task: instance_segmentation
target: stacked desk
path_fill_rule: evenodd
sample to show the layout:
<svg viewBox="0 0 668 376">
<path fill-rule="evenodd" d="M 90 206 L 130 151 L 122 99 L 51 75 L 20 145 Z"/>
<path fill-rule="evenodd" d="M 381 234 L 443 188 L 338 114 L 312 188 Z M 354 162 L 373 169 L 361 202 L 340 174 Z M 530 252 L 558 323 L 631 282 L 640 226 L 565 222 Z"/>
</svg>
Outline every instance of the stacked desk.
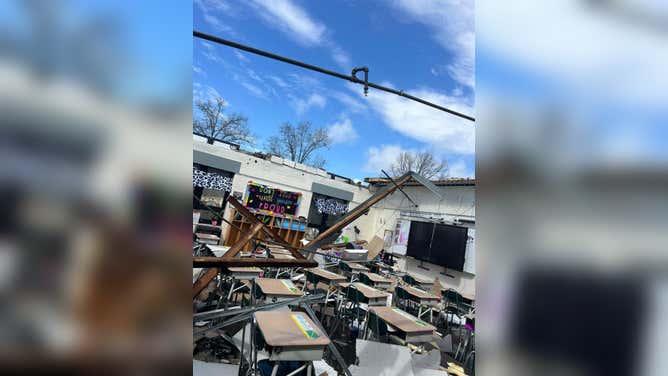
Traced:
<svg viewBox="0 0 668 376">
<path fill-rule="evenodd" d="M 292 299 L 303 296 L 303 292 L 296 287 L 290 280 L 284 279 L 259 278 L 255 280 L 256 292 L 261 297 L 272 302 L 282 301 Z"/>
<path fill-rule="evenodd" d="M 371 272 L 361 272 L 360 275 L 360 279 L 366 284 L 371 286 L 382 290 L 386 290 L 390 288 L 392 284 L 392 280 Z"/>
<path fill-rule="evenodd" d="M 405 341 L 411 343 L 417 343 L 430 342 L 433 338 L 435 327 L 397 308 L 391 307 L 371 307 L 369 311 L 369 315 L 374 315 L 378 320 L 389 326 L 400 334 Z M 379 328 L 375 325 L 370 325 L 369 329 L 376 332 Z M 378 322 L 372 319 L 369 321 Z"/>
<path fill-rule="evenodd" d="M 308 374 L 312 375 L 312 366 L 310 362 L 322 359 L 324 350 L 330 343 L 328 336 L 320 330 L 312 320 L 303 313 L 299 312 L 261 312 L 254 313 L 255 319 L 266 348 L 269 353 L 269 361 L 298 361 L 309 362 L 299 369 L 306 369 Z M 272 374 L 276 374 L 279 364 L 275 363 Z"/>
</svg>

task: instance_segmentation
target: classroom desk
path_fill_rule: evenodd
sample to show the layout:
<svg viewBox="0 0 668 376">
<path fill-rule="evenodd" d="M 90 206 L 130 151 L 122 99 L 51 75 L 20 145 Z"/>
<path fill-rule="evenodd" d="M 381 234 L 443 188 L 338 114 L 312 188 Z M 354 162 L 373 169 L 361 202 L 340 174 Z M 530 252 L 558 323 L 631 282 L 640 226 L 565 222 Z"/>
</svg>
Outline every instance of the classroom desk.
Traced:
<svg viewBox="0 0 668 376">
<path fill-rule="evenodd" d="M 263 271 L 262 269 L 255 267 L 228 267 L 226 274 L 232 277 L 232 283 L 227 296 L 227 301 L 230 301 L 232 294 L 238 291 L 245 289 L 247 286 L 242 283 L 237 286 L 237 281 L 249 281 L 258 278 Z"/>
<path fill-rule="evenodd" d="M 237 280 L 250 280 L 255 278 L 259 278 L 259 277 L 263 270 L 257 267 L 228 267 L 227 270 L 229 275 L 233 276 Z"/>
<path fill-rule="evenodd" d="M 390 288 L 392 284 L 392 280 L 377 274 L 369 272 L 363 272 L 359 274 L 366 277 L 373 287 L 383 290 L 386 290 Z"/>
<path fill-rule="evenodd" d="M 413 286 L 416 286 L 421 288 L 424 290 L 430 291 L 433 289 L 434 285 L 434 280 L 430 280 L 415 276 L 415 275 L 408 273 L 404 276 L 403 280 L 407 283 Z"/>
<path fill-rule="evenodd" d="M 268 360 L 275 361 L 300 361 L 309 362 L 304 367 L 309 375 L 313 374 L 311 361 L 321 360 L 326 346 L 330 345 L 330 340 L 324 332 L 320 331 L 316 324 L 306 315 L 300 312 L 281 312 L 262 311 L 254 313 L 257 325 L 270 355 Z M 280 364 L 276 363 L 272 374 L 275 374 Z"/>
<path fill-rule="evenodd" d="M 365 303 L 369 306 L 383 306 L 387 305 L 387 300 L 390 294 L 376 289 L 359 282 L 355 282 L 347 286 L 348 289 L 353 289 L 359 291 L 362 295 L 361 303 Z"/>
<path fill-rule="evenodd" d="M 369 270 L 367 267 L 361 264 L 353 262 L 340 261 L 339 265 L 339 269 L 341 273 L 350 278 L 350 282 L 353 282 L 355 276 L 362 272 L 368 272 Z"/>
<path fill-rule="evenodd" d="M 430 342 L 433 338 L 435 327 L 417 318 L 398 308 L 392 307 L 371 307 L 369 313 L 377 316 L 382 321 L 395 330 L 401 333 L 405 342 L 414 343 Z M 370 330 L 376 329 L 371 327 Z"/>
<path fill-rule="evenodd" d="M 266 299 L 274 302 L 297 298 L 303 296 L 303 292 L 298 289 L 290 280 L 284 279 L 262 278 L 257 278 L 255 283 L 261 294 Z"/>
<path fill-rule="evenodd" d="M 345 276 L 328 271 L 321 268 L 311 268 L 305 270 L 307 275 L 311 275 L 310 280 L 312 281 L 323 282 L 329 285 L 336 284 L 340 282 L 344 282 L 347 280 Z M 307 278 L 307 283 L 309 280 L 309 278 Z"/>
<path fill-rule="evenodd" d="M 305 270 L 306 277 L 302 288 L 302 292 L 310 281 L 314 286 L 312 287 L 316 288 L 318 282 L 323 282 L 328 285 L 327 294 L 325 299 L 325 303 L 329 301 L 330 294 L 331 292 L 331 288 L 339 283 L 347 281 L 346 277 L 320 268 L 311 268 Z"/>
<path fill-rule="evenodd" d="M 422 315 L 428 312 L 430 313 L 430 319 L 432 318 L 433 314 L 432 308 L 439 305 L 441 300 L 441 297 L 435 295 L 417 288 L 409 286 L 397 286 L 395 291 L 400 290 L 406 295 L 407 299 L 418 304 L 419 305 L 418 316 L 420 319 Z M 427 307 L 427 309 L 423 311 L 423 307 Z M 401 295 L 401 291 L 398 291 L 398 294 Z"/>
</svg>

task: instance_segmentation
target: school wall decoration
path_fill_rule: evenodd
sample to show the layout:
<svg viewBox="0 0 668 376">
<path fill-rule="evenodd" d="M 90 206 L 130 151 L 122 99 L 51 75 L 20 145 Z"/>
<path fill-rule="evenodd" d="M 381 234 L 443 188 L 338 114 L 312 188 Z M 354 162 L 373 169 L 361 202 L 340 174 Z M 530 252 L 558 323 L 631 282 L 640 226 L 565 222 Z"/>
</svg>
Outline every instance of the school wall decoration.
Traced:
<svg viewBox="0 0 668 376">
<path fill-rule="evenodd" d="M 297 212 L 301 199 L 302 194 L 298 192 L 285 191 L 250 181 L 247 186 L 244 205 L 250 210 L 256 213 L 294 218 Z"/>
</svg>

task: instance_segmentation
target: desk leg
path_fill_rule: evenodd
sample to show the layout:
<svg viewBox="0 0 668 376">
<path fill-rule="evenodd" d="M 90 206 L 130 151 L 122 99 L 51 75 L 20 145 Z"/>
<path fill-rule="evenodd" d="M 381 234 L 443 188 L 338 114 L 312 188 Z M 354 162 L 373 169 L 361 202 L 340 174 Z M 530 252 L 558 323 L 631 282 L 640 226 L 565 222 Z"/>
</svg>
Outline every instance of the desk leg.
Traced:
<svg viewBox="0 0 668 376">
<path fill-rule="evenodd" d="M 233 291 L 234 291 L 235 283 L 236 282 L 234 278 L 232 281 L 232 285 L 231 285 L 227 298 L 228 303 L 231 298 Z"/>
<path fill-rule="evenodd" d="M 311 376 L 312 374 L 312 368 L 313 368 L 311 363 L 309 363 L 309 365 L 307 367 L 307 376 Z"/>
<path fill-rule="evenodd" d="M 271 376 L 276 376 L 278 371 L 279 365 L 279 364 L 280 363 L 276 362 L 272 370 L 272 372 Z"/>
</svg>

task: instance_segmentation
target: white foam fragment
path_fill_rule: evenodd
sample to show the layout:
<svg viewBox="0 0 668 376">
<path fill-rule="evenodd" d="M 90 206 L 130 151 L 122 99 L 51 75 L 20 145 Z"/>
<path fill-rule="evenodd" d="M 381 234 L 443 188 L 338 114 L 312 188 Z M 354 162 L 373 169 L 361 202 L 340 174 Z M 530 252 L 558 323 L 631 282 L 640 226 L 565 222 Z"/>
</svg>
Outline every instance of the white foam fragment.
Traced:
<svg viewBox="0 0 668 376">
<path fill-rule="evenodd" d="M 193 376 L 234 376 L 238 375 L 238 365 L 234 365 L 218 363 L 210 363 L 197 360 L 193 360 Z"/>
</svg>

